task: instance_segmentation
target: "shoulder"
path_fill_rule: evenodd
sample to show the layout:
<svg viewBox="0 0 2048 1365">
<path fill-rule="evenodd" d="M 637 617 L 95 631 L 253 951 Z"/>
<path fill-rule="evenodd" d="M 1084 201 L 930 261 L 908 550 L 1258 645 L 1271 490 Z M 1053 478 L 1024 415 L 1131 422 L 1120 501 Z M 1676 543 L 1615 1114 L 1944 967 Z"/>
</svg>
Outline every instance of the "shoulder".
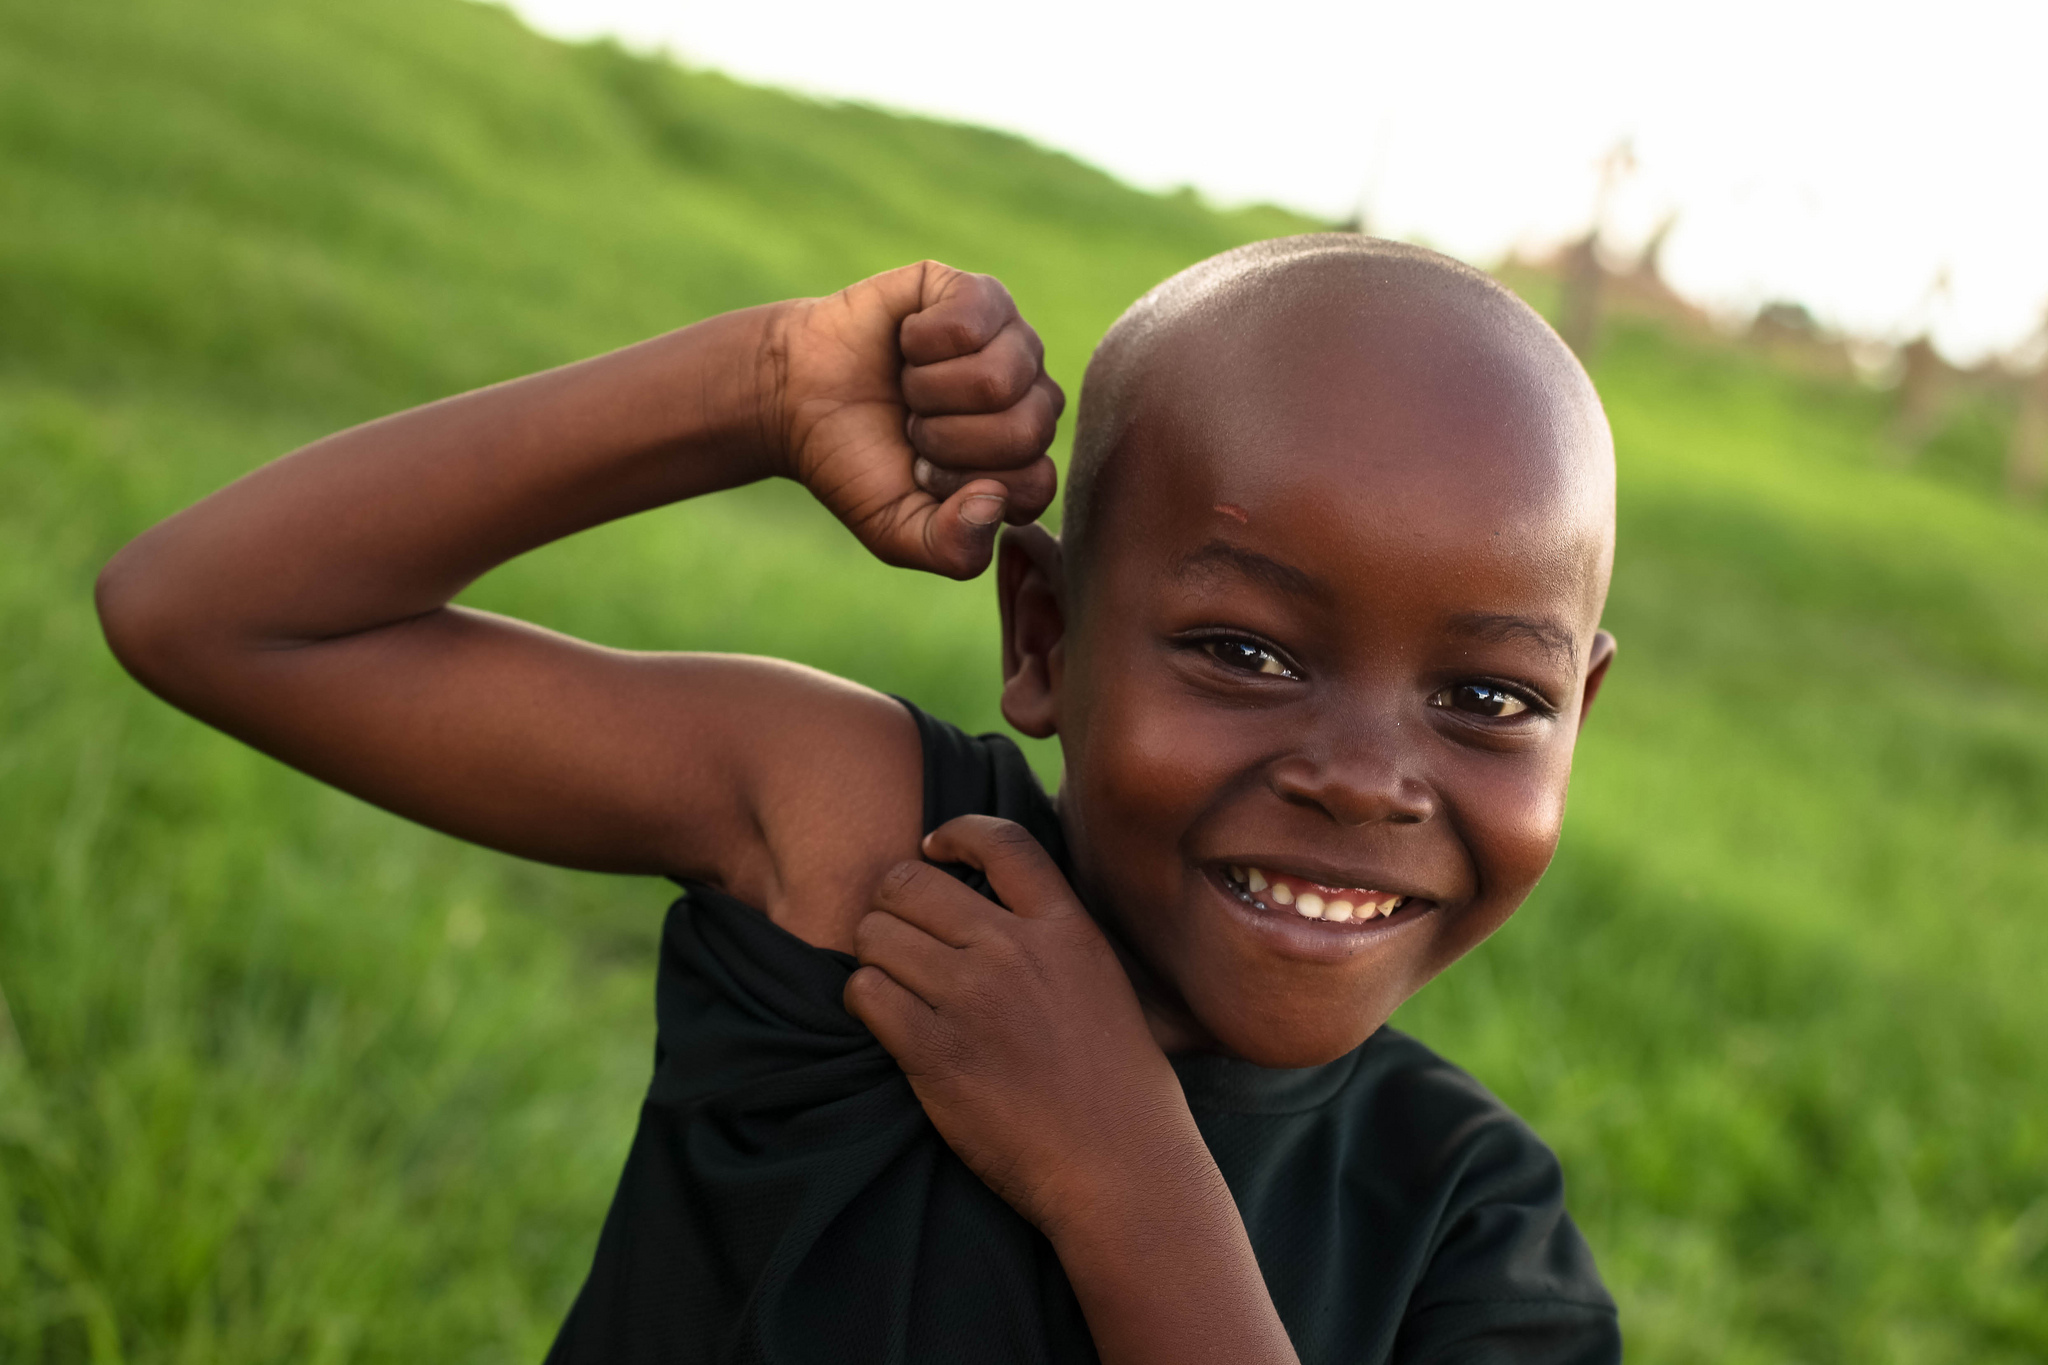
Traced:
<svg viewBox="0 0 2048 1365">
<path fill-rule="evenodd" d="M 924 756 L 918 725 L 904 704 L 880 692 L 810 668 L 777 660 L 695 655 L 688 666 L 717 669 L 722 690 L 721 716 L 730 733 L 718 748 L 729 757 L 730 769 L 715 778 L 735 797 L 740 819 L 714 868 L 678 867 L 681 876 L 710 881 L 814 946 L 845 950 L 874 883 L 891 864 L 918 856 L 924 788 Z"/>
<path fill-rule="evenodd" d="M 722 889 L 814 946 L 847 952 L 876 882 L 892 864 L 919 858 L 921 836 L 960 814 L 992 814 L 1021 823 L 1065 865 L 1056 812 L 1015 743 L 1000 734 L 973 735 L 905 701 L 809 668 L 768 659 L 731 659 L 732 681 L 746 697 L 734 715 L 746 733 L 731 748 L 745 757 L 732 779 L 748 818 L 739 847 L 729 853 L 717 879 Z M 970 883 L 979 874 L 955 868 Z"/>
<path fill-rule="evenodd" d="M 1022 825 L 1044 845 L 1065 871 L 1066 853 L 1055 807 L 1016 743 L 1001 733 L 971 734 L 906 702 L 901 703 L 917 729 L 922 754 L 924 781 L 922 828 L 925 833 L 961 815 L 993 815 Z"/>
<path fill-rule="evenodd" d="M 1387 1026 L 1374 1035 L 1361 1051 L 1358 1070 L 1350 1084 L 1351 1102 L 1369 1104 L 1388 1138 L 1398 1144 L 1421 1172 L 1468 1188 L 1513 1171 L 1557 1171 L 1557 1162 L 1550 1150 L 1523 1120 L 1472 1076 L 1409 1035 Z"/>
<path fill-rule="evenodd" d="M 1433 1204 L 1427 1259 L 1404 1316 L 1403 1337 L 1412 1348 L 1429 1341 L 1523 1338 L 1575 1343 L 1559 1360 L 1605 1360 L 1620 1349 L 1614 1305 L 1598 1274 L 1590 1249 L 1566 1210 L 1564 1171 L 1554 1153 L 1521 1118 L 1470 1075 L 1406 1034 L 1385 1028 L 1368 1043 L 1351 1087 L 1353 1101 L 1369 1108 L 1380 1156 L 1404 1173 L 1409 1197 Z M 1541 1352 L 1506 1358 L 1553 1359 Z"/>
<path fill-rule="evenodd" d="M 1405 1033 L 1385 1027 L 1362 1050 L 1358 1072 L 1348 1087 L 1350 1104 L 1370 1130 L 1378 1159 L 1403 1172 L 1411 1192 L 1427 1191 L 1440 1203 L 1438 1242 L 1456 1240 L 1463 1222 L 1480 1210 L 1513 1206 L 1538 1219 L 1556 1219 L 1564 1215 L 1564 1175 L 1556 1156 L 1527 1123 L 1469 1074 Z"/>
</svg>

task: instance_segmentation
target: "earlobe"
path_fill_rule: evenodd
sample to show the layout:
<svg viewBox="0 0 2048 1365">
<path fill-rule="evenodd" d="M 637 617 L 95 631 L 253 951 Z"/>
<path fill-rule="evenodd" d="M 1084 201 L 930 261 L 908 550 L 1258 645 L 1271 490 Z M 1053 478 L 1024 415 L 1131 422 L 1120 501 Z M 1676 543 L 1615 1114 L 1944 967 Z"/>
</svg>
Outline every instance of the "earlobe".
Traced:
<svg viewBox="0 0 2048 1365">
<path fill-rule="evenodd" d="M 1604 630 L 1596 632 L 1584 686 L 1578 723 L 1581 729 L 1597 695 L 1603 684 L 1618 649 L 1616 638 Z"/>
<path fill-rule="evenodd" d="M 997 581 L 1002 634 L 1003 716 L 1020 732 L 1037 739 L 1057 734 L 1058 696 L 1065 629 L 1065 601 L 1062 553 L 1059 541 L 1039 525 L 1006 528 L 998 548 Z"/>
</svg>

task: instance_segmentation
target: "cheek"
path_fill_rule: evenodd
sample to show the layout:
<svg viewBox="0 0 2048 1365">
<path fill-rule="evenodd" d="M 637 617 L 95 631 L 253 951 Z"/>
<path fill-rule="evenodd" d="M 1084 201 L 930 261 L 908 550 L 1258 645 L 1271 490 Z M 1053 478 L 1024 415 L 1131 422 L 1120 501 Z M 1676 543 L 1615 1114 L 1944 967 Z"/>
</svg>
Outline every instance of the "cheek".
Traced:
<svg viewBox="0 0 2048 1365">
<path fill-rule="evenodd" d="M 1183 685 L 1155 659 L 1137 652 L 1089 653 L 1069 658 L 1083 708 L 1063 718 L 1063 740 L 1068 766 L 1062 808 L 1077 866 L 1099 903 L 1159 966 L 1158 955 L 1185 934 L 1167 908 L 1184 903 L 1188 889 L 1188 841 L 1220 796 L 1232 790 L 1242 726 L 1189 698 Z"/>
<path fill-rule="evenodd" d="M 1070 774 L 1086 798 L 1088 819 L 1106 826 L 1102 831 L 1119 858 L 1134 856 L 1149 860 L 1174 851 L 1180 834 L 1211 783 L 1215 747 L 1191 735 L 1188 712 L 1138 667 L 1113 667 L 1095 681 L 1079 747 L 1077 771 Z"/>
<path fill-rule="evenodd" d="M 1503 913 L 1519 905 L 1547 869 L 1561 834 L 1569 769 L 1569 755 L 1562 762 L 1528 765 L 1471 774 L 1454 804 L 1465 839 L 1478 870 L 1484 899 Z"/>
</svg>

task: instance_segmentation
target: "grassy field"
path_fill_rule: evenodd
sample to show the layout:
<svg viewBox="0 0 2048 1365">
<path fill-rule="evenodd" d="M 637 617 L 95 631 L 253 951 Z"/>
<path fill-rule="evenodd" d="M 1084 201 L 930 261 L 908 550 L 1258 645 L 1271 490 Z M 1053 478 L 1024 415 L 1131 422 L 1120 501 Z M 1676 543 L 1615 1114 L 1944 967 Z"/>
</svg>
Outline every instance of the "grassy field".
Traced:
<svg viewBox="0 0 2048 1365">
<path fill-rule="evenodd" d="M 499 11 L 449 0 L 117 0 L 62 6 L 0 0 L 0 1060 L 0 1360 L 29 1362 L 536 1361 L 586 1266 L 648 1072 L 652 954 L 664 888 L 522 865 L 415 830 L 256 757 L 149 699 L 107 657 L 88 604 L 96 567 L 135 531 L 245 469 L 339 424 L 628 341 L 727 307 L 821 289 L 926 254 L 1006 278 L 1072 389 L 1092 341 L 1132 296 L 1186 262 L 1302 222 L 1133 192 L 1078 164 L 995 134 L 810 102 L 529 35 Z M 2013 1362 L 2048 1359 L 2048 892 L 2048 520 L 1882 458 L 1888 396 L 1791 377 L 1740 351 L 1620 324 L 1594 366 L 1621 447 L 1623 535 L 1610 619 L 1624 653 L 1585 742 L 1566 842 L 1549 880 L 1515 923 L 1405 1009 L 1400 1022 L 1478 1073 L 1556 1145 L 1639 1361 Z M 604 529 L 492 575 L 473 600 L 620 646 L 750 649 L 798 658 L 913 697 L 964 725 L 996 725 L 991 591 L 883 571 L 789 488 L 760 488 Z"/>
</svg>

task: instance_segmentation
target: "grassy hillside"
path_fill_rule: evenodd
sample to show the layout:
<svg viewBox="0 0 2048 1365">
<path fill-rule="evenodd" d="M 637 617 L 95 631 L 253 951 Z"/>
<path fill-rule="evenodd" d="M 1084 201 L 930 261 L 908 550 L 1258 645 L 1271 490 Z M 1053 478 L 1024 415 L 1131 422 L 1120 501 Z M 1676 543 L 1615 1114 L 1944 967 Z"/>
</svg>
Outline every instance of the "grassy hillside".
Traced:
<svg viewBox="0 0 2048 1365">
<path fill-rule="evenodd" d="M 1002 275 L 1041 330 L 1070 389 L 1099 331 L 1146 285 L 1223 246 L 1305 225 L 1133 192 L 1080 165 L 990 133 L 812 103 L 527 34 L 501 12 L 452 0 L 111 0 L 65 7 L 0 0 L 0 791 L 0 1360 L 216 1362 L 539 1359 L 585 1267 L 647 1076 L 651 960 L 663 888 L 524 866 L 412 829 L 257 758 L 147 698 L 106 657 L 87 600 L 97 564 L 141 527 L 251 466 L 341 423 L 618 344 L 726 307 L 820 289 L 925 254 Z M 1623 542 L 1610 618 L 1624 655 L 1586 740 L 1565 848 L 1537 899 L 1499 937 L 1404 1010 L 1402 1022 L 1480 1074 L 1557 1146 L 1640 1361 L 2015 1361 L 2048 1359 L 2048 1097 L 2040 1080 L 2048 1006 L 2034 982 L 2048 949 L 2048 525 L 1883 463 L 1884 396 L 1787 377 L 1751 358 L 1624 326 L 1595 365 L 1623 458 Z M 791 489 L 761 488 L 604 529 L 494 574 L 473 599 L 617 645 L 773 651 L 908 694 L 964 725 L 995 725 L 991 591 L 882 571 Z"/>
</svg>

